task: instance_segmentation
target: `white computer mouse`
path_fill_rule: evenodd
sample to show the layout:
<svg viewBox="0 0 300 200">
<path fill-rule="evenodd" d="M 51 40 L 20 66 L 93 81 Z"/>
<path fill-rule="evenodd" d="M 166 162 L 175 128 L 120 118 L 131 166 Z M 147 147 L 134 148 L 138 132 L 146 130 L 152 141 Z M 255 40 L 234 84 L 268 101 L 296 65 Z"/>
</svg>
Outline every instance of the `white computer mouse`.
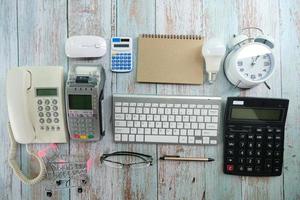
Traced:
<svg viewBox="0 0 300 200">
<path fill-rule="evenodd" d="M 68 38 L 65 45 L 65 51 L 67 56 L 73 58 L 77 58 L 100 57 L 104 56 L 107 50 L 107 47 L 105 39 L 99 36 L 87 35 L 83 35 L 81 36 L 73 36 Z"/>
</svg>

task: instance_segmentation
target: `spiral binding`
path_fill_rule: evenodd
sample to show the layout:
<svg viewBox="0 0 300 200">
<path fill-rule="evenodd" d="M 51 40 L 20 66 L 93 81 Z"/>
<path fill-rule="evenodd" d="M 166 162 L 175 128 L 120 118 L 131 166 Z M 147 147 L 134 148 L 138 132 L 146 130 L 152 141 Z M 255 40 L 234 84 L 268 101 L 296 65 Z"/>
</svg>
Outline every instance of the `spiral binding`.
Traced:
<svg viewBox="0 0 300 200">
<path fill-rule="evenodd" d="M 192 40 L 200 40 L 203 38 L 199 35 L 176 35 L 168 34 L 170 35 L 162 34 L 142 34 L 141 37 L 144 38 L 151 38 L 168 39 L 175 39 Z"/>
</svg>

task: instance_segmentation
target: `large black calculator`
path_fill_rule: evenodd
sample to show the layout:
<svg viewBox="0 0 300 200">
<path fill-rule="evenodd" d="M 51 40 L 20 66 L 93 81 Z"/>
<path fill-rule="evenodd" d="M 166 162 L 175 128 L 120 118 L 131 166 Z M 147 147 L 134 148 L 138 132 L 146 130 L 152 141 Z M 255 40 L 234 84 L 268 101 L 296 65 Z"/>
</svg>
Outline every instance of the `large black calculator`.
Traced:
<svg viewBox="0 0 300 200">
<path fill-rule="evenodd" d="M 284 130 L 289 100 L 285 99 L 262 98 L 242 97 L 228 97 L 226 107 L 224 125 L 224 173 L 228 174 L 250 176 L 277 176 L 281 175 L 283 162 L 284 140 Z"/>
</svg>

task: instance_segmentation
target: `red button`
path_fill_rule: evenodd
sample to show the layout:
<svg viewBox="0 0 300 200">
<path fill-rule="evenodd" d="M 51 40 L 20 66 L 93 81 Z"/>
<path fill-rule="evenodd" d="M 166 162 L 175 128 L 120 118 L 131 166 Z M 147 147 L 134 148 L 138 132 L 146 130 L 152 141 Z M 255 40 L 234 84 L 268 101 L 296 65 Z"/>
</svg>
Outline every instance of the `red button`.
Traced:
<svg viewBox="0 0 300 200">
<path fill-rule="evenodd" d="M 81 136 L 78 134 L 73 134 L 74 139 L 75 138 L 79 138 Z"/>
<path fill-rule="evenodd" d="M 233 171 L 234 169 L 234 165 L 226 165 L 227 172 L 228 171 Z"/>
</svg>

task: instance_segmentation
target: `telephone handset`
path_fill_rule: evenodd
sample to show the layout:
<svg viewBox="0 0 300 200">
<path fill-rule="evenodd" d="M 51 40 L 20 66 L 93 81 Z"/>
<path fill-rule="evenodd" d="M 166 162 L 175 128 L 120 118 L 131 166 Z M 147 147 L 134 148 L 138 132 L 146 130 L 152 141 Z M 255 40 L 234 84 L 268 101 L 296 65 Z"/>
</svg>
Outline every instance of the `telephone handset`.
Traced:
<svg viewBox="0 0 300 200">
<path fill-rule="evenodd" d="M 37 158 L 40 164 L 40 172 L 39 176 L 33 179 L 29 179 L 23 175 L 15 159 L 16 155 L 16 142 L 23 144 L 38 143 L 63 143 L 67 142 L 66 137 L 66 129 L 64 109 L 64 73 L 62 67 L 52 66 L 45 67 L 19 67 L 11 69 L 8 73 L 7 78 L 7 95 L 8 113 L 10 122 L 8 129 L 11 141 L 11 146 L 9 158 L 9 163 L 15 173 L 24 183 L 31 184 L 39 182 L 45 174 L 45 167 L 41 158 L 28 151 L 28 153 Z"/>
</svg>

